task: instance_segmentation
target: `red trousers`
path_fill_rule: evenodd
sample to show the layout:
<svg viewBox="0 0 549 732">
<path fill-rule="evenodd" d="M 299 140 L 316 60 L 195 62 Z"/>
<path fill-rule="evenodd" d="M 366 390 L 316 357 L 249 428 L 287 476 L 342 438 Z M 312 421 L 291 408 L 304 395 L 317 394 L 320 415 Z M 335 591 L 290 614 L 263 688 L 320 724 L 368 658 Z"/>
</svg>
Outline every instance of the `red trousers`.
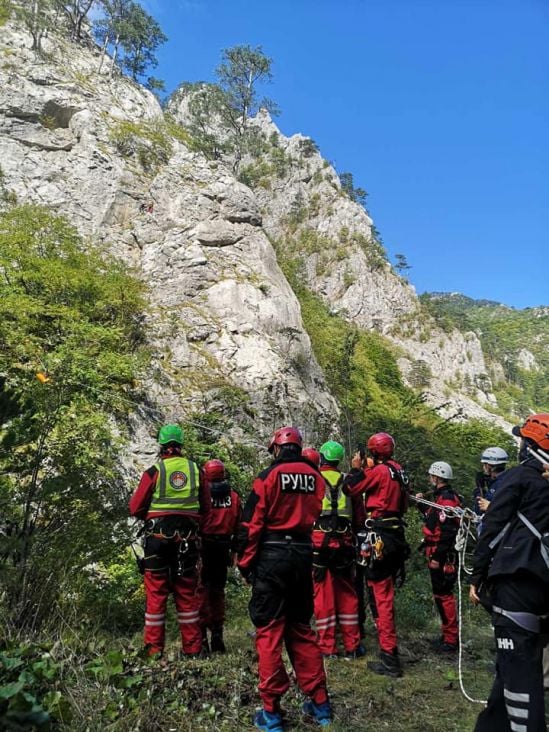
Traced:
<svg viewBox="0 0 549 732">
<path fill-rule="evenodd" d="M 337 653 L 336 634 L 336 627 L 339 626 L 345 651 L 351 652 L 356 650 L 360 643 L 360 637 L 358 613 L 358 601 L 352 570 L 339 572 L 324 568 L 315 568 L 313 575 L 314 583 L 314 612 L 319 645 L 322 653 L 328 655 Z"/>
<path fill-rule="evenodd" d="M 258 655 L 259 679 L 258 690 L 265 710 L 271 712 L 278 711 L 280 697 L 288 690 L 290 683 L 282 658 L 282 647 L 284 643 L 295 674 L 297 683 L 302 692 L 311 698 L 318 705 L 327 701 L 326 680 L 321 653 L 310 625 L 303 623 L 289 623 L 284 616 L 271 621 L 267 625 L 256 628 L 256 648 Z"/>
<path fill-rule="evenodd" d="M 378 580 L 368 580 L 368 587 L 371 607 L 377 631 L 379 646 L 382 651 L 392 653 L 398 648 L 395 622 L 394 601 L 394 581 L 392 575 L 386 578 Z"/>
<path fill-rule="evenodd" d="M 187 654 L 200 653 L 202 645 L 202 637 L 199 620 L 199 604 L 200 600 L 197 594 L 197 575 L 176 577 L 174 581 L 170 582 L 168 573 L 153 572 L 146 570 L 144 576 L 144 583 L 146 595 L 146 604 L 144 638 L 145 645 L 149 647 L 151 653 L 160 652 L 164 649 L 165 639 L 165 620 L 168 595 L 173 592 L 176 607 L 183 651 Z"/>
</svg>

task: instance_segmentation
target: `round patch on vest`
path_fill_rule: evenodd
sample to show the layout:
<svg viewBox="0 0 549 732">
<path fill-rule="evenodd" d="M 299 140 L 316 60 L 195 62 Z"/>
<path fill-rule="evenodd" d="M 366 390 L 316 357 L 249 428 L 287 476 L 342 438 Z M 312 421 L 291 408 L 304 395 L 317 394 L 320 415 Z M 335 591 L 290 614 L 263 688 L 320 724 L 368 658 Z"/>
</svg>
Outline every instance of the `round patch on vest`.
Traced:
<svg viewBox="0 0 549 732">
<path fill-rule="evenodd" d="M 174 471 L 170 476 L 169 480 L 171 487 L 175 490 L 179 490 L 183 489 L 187 482 L 187 475 L 180 471 Z"/>
</svg>

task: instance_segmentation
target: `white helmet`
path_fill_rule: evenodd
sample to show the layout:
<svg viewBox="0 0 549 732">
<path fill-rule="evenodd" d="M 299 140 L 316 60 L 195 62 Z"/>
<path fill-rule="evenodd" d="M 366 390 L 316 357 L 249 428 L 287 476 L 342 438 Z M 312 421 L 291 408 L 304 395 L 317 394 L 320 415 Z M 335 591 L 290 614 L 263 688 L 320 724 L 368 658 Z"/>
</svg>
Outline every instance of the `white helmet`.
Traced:
<svg viewBox="0 0 549 732">
<path fill-rule="evenodd" d="M 480 463 L 485 463 L 491 465 L 501 465 L 505 464 L 509 461 L 509 457 L 505 450 L 501 448 L 497 447 L 487 447 L 483 452 L 480 459 Z"/>
<path fill-rule="evenodd" d="M 428 475 L 433 475 L 441 478 L 445 480 L 449 480 L 453 479 L 453 473 L 452 468 L 447 462 L 440 461 L 432 463 L 428 471 Z"/>
</svg>

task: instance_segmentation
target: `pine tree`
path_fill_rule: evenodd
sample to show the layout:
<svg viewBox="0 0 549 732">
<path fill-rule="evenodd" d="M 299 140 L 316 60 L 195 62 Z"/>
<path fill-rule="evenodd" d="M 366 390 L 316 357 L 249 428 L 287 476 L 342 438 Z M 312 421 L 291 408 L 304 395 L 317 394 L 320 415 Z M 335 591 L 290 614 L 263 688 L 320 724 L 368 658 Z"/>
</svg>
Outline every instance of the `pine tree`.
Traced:
<svg viewBox="0 0 549 732">
<path fill-rule="evenodd" d="M 15 16 L 27 29 L 32 37 L 32 44 L 31 49 L 41 54 L 42 49 L 41 42 L 46 33 L 55 26 L 54 5 L 53 0 L 24 0 L 24 2 L 19 2 L 14 6 Z"/>
<path fill-rule="evenodd" d="M 157 21 L 150 15 L 137 3 L 131 3 L 128 15 L 125 20 L 123 31 L 121 38 L 121 44 L 124 50 L 122 65 L 136 81 L 143 76 L 148 68 L 157 66 L 158 62 L 154 53 L 160 45 L 166 42 L 167 38 Z"/>
<path fill-rule="evenodd" d="M 72 40 L 80 40 L 82 36 L 82 28 L 84 22 L 96 0 L 55 0 L 55 6 L 63 12 L 69 24 Z"/>
<path fill-rule="evenodd" d="M 223 92 L 224 97 L 220 109 L 220 113 L 233 138 L 235 153 L 233 165 L 233 171 L 237 173 L 249 136 L 249 120 L 262 106 L 274 114 L 278 111 L 274 102 L 268 98 L 259 99 L 257 86 L 262 82 L 270 82 L 272 78 L 271 66 L 273 61 L 265 55 L 260 46 L 254 48 L 247 45 L 225 49 L 222 54 L 222 62 L 218 67 L 216 71 L 219 86 Z"/>
</svg>

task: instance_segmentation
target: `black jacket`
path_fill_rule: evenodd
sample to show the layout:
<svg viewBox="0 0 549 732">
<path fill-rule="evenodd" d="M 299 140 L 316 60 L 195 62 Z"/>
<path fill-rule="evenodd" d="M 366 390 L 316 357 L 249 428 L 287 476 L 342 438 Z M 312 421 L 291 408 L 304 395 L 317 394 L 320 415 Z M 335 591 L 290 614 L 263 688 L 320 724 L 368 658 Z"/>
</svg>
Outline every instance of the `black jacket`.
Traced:
<svg viewBox="0 0 549 732">
<path fill-rule="evenodd" d="M 502 478 L 495 496 L 484 517 L 482 532 L 475 550 L 472 584 L 477 585 L 483 579 L 512 574 L 521 571 L 526 571 L 536 576 L 549 586 L 549 570 L 542 557 L 540 549 L 540 541 L 518 517 L 518 512 L 522 513 L 541 534 L 549 532 L 549 481 L 541 476 L 543 469 L 540 463 L 532 458 L 507 471 Z M 499 542 L 494 542 L 501 535 Z"/>
</svg>

